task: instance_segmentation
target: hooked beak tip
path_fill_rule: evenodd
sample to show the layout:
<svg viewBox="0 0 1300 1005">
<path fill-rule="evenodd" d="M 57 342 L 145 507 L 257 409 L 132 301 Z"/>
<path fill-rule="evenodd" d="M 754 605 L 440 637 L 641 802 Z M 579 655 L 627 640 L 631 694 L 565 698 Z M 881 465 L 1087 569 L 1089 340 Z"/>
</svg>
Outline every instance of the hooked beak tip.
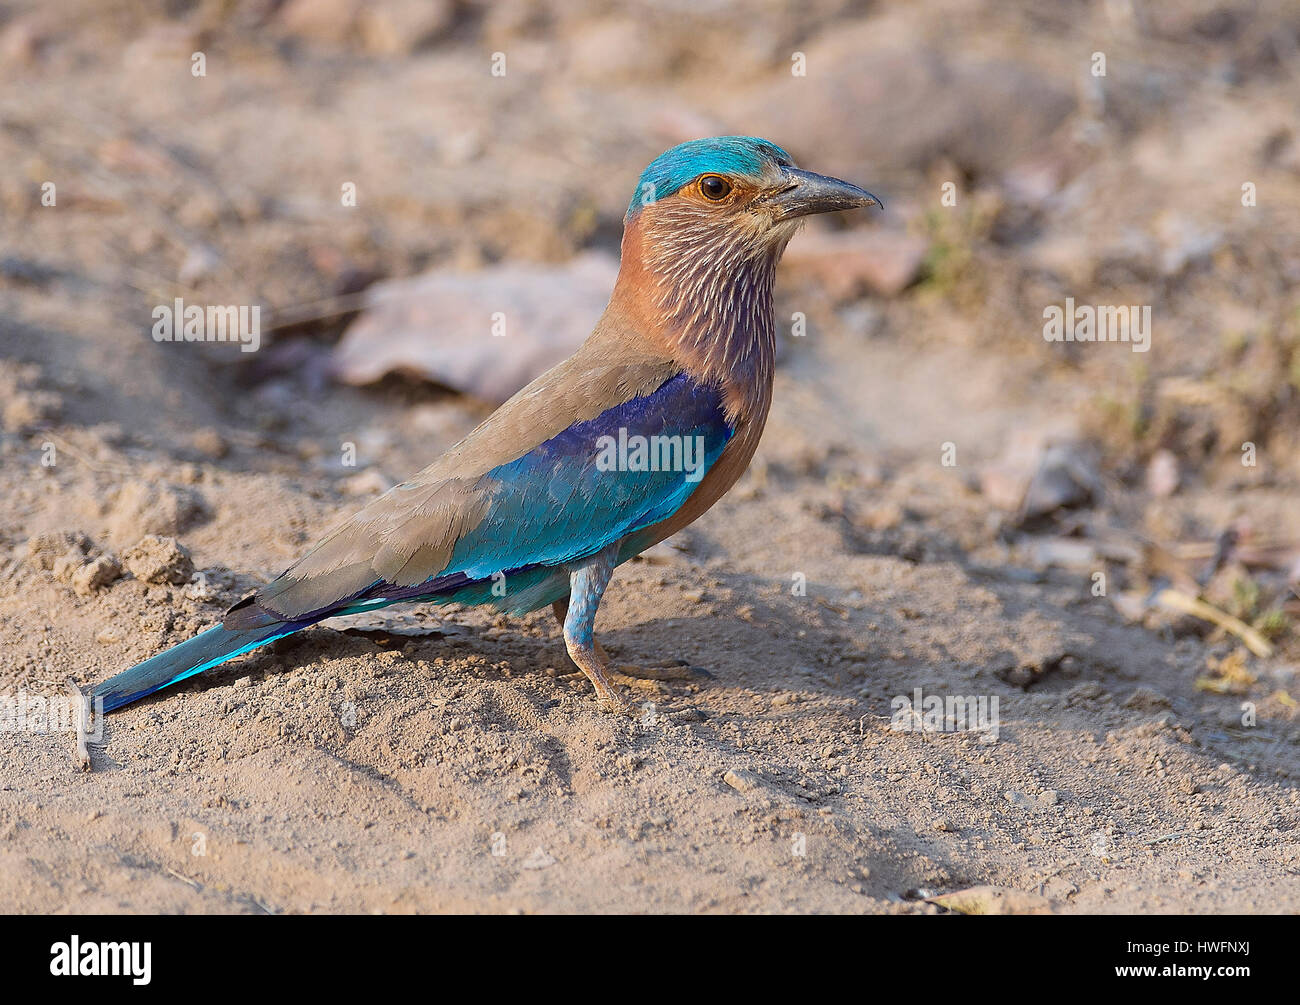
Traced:
<svg viewBox="0 0 1300 1005">
<path fill-rule="evenodd" d="M 815 214 L 875 206 L 883 210 L 883 202 L 875 195 L 857 186 L 839 179 L 793 168 L 788 168 L 784 170 L 789 184 L 773 196 L 773 201 L 778 208 L 778 219 L 783 220 Z"/>
</svg>

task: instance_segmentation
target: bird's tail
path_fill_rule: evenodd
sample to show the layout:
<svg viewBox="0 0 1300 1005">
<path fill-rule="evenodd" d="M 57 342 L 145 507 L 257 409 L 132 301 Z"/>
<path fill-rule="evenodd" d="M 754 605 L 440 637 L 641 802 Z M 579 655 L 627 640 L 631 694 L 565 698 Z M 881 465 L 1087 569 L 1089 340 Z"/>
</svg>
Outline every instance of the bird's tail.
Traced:
<svg viewBox="0 0 1300 1005">
<path fill-rule="evenodd" d="M 218 625 L 117 675 L 91 689 L 91 697 L 103 699 L 104 712 L 114 710 L 263 645 L 307 627 L 312 622 L 290 621 L 277 621 L 246 629 L 232 630 Z"/>
</svg>

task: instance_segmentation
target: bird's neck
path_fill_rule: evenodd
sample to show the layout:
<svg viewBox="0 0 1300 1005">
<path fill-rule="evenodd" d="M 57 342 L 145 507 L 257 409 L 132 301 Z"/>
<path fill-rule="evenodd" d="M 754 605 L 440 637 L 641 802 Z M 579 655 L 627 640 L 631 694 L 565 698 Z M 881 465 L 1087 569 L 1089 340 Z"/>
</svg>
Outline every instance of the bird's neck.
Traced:
<svg viewBox="0 0 1300 1005">
<path fill-rule="evenodd" d="M 722 386 L 731 412 L 743 417 L 764 421 L 770 401 L 776 350 L 773 302 L 774 272 L 786 242 L 755 251 L 743 233 L 720 235 L 697 230 L 644 226 L 634 219 L 625 227 L 620 274 L 606 315 L 615 315 L 655 348 L 664 352 L 695 378 Z"/>
</svg>

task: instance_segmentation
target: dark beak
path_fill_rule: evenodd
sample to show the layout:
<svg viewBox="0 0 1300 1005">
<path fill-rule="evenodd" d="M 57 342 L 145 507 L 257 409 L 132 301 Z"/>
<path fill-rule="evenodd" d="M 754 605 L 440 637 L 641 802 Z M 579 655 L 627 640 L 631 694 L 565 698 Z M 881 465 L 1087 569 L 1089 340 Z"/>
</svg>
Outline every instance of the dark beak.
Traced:
<svg viewBox="0 0 1300 1005">
<path fill-rule="evenodd" d="M 872 206 L 883 208 L 881 201 L 869 192 L 845 181 L 794 168 L 783 168 L 787 181 L 787 186 L 767 198 L 777 210 L 777 220 L 785 220 L 815 214 Z"/>
</svg>

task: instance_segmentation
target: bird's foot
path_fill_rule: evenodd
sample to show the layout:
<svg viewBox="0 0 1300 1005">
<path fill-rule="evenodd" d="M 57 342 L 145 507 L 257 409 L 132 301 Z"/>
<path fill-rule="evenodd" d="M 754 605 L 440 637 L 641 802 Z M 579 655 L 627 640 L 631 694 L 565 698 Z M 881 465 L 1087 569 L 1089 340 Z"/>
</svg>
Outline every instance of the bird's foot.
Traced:
<svg viewBox="0 0 1300 1005">
<path fill-rule="evenodd" d="M 610 688 L 605 694 L 598 693 L 597 699 L 600 710 L 606 713 L 635 718 L 638 714 L 638 707 L 633 703 L 619 690 L 611 683 Z"/>
<path fill-rule="evenodd" d="M 595 691 L 599 707 L 602 711 L 629 716 L 636 714 L 636 706 L 626 698 L 621 689 L 609 679 L 610 667 L 602 652 L 589 643 L 587 646 L 570 646 L 569 650 L 571 659 L 591 683 Z"/>
<path fill-rule="evenodd" d="M 589 666 L 582 667 L 584 673 L 591 682 L 596 693 L 598 705 L 602 712 L 633 717 L 637 714 L 637 707 L 626 697 L 621 688 L 610 680 L 607 674 L 610 670 L 609 666 Z"/>
</svg>

